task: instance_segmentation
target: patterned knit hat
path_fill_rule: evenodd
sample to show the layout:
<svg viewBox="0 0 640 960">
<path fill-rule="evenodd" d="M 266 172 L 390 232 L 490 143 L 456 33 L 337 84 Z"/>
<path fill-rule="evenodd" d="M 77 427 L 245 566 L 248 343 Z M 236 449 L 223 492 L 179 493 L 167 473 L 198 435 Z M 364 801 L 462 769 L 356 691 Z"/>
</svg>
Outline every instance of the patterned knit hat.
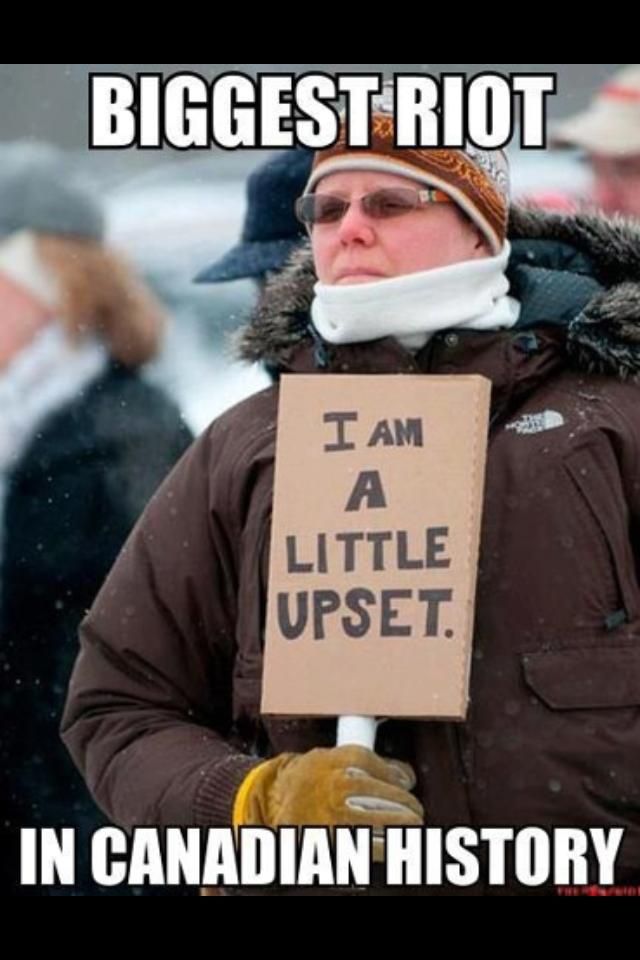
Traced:
<svg viewBox="0 0 640 960">
<path fill-rule="evenodd" d="M 398 174 L 439 189 L 448 194 L 479 228 L 487 240 L 494 254 L 501 250 L 506 236 L 509 201 L 509 171 L 507 157 L 502 150 L 483 150 L 469 144 L 463 149 L 394 147 L 393 83 L 385 82 L 382 94 L 372 98 L 371 148 L 350 148 L 346 144 L 344 123 L 335 145 L 316 153 L 311 174 L 305 192 L 312 192 L 323 177 L 335 172 L 347 170 L 369 170 Z"/>
</svg>

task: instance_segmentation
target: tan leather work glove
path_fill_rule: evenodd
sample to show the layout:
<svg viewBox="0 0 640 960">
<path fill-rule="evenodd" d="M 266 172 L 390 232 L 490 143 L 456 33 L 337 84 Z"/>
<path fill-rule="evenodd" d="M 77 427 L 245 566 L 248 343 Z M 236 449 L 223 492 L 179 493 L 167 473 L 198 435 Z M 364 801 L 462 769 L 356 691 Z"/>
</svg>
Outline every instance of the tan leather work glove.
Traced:
<svg viewBox="0 0 640 960">
<path fill-rule="evenodd" d="M 418 800 L 409 792 L 415 785 L 415 776 L 408 764 L 382 758 L 365 747 L 347 745 L 333 748 L 317 748 L 303 754 L 284 753 L 256 767 L 250 771 L 237 792 L 233 813 L 234 825 L 295 826 L 328 826 L 347 825 L 383 828 L 387 826 L 414 826 L 423 824 L 424 811 Z"/>
</svg>

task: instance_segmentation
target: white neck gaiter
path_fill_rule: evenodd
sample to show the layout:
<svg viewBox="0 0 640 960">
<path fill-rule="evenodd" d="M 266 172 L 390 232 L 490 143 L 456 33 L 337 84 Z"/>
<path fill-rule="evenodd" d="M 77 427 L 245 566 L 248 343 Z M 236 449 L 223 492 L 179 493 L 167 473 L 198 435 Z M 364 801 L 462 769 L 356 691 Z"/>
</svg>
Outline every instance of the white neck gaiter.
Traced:
<svg viewBox="0 0 640 960">
<path fill-rule="evenodd" d="M 506 241 L 503 250 L 496 256 L 473 260 L 374 282 L 342 286 L 317 283 L 314 288 L 315 296 L 311 306 L 312 323 L 324 340 L 336 344 L 363 342 L 393 336 L 409 349 L 418 350 L 437 331 L 454 328 L 481 330 L 508 329 L 517 322 L 521 304 L 507 294 L 509 286 L 505 273 L 511 247 Z"/>
</svg>

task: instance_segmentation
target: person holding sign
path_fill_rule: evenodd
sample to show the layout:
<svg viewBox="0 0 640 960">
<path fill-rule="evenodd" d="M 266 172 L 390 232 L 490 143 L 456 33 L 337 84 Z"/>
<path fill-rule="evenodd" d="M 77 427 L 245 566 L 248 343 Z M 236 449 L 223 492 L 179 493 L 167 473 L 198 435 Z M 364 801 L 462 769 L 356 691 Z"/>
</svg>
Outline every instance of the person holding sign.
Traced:
<svg viewBox="0 0 640 960">
<path fill-rule="evenodd" d="M 200 437 L 150 503 L 84 623 L 82 644 L 63 721 L 63 736 L 100 805 L 119 825 L 337 824 L 460 826 L 625 826 L 617 877 L 640 873 L 640 592 L 636 575 L 640 524 L 640 402 L 633 379 L 639 372 L 640 235 L 630 227 L 595 217 L 561 217 L 509 208 L 508 166 L 502 153 L 475 149 L 399 149 L 394 146 L 393 105 L 386 96 L 375 102 L 370 149 L 351 151 L 342 140 L 318 154 L 298 209 L 311 241 L 269 285 L 240 342 L 244 358 L 263 361 L 277 375 L 379 375 L 479 375 L 491 381 L 490 428 L 477 583 L 469 705 L 465 721 L 390 719 L 379 730 L 375 749 L 335 745 L 335 718 L 270 716 L 260 710 L 279 383 L 226 412 Z M 291 547 L 291 563 L 324 564 L 322 540 L 310 552 L 298 540 Z M 432 561 L 450 557 L 447 534 L 434 516 L 433 550 Z M 418 557 L 414 541 L 389 543 L 395 556 Z M 460 892 L 473 896 L 493 891 L 480 880 Z"/>
</svg>

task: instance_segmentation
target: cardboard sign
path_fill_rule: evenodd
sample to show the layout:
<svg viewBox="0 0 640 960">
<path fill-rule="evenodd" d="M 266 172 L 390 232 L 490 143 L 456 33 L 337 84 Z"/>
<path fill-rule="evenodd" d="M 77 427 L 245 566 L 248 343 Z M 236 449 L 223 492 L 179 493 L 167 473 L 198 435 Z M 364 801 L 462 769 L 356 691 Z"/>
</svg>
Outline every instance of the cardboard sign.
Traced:
<svg viewBox="0 0 640 960">
<path fill-rule="evenodd" d="M 475 591 L 488 427 L 490 382 L 481 376 L 367 375 L 294 375 L 282 378 L 280 390 L 262 712 L 290 715 L 357 715 L 463 719 L 466 712 Z"/>
</svg>

